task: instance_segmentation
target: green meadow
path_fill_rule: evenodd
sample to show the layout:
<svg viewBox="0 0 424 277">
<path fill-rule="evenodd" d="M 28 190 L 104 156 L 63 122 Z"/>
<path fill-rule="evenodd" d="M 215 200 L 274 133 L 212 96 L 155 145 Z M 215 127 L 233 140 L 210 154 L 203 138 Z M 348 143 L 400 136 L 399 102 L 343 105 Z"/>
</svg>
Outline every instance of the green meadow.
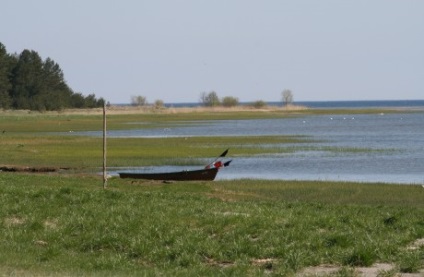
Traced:
<svg viewBox="0 0 424 277">
<path fill-rule="evenodd" d="M 332 265 L 338 268 L 332 276 L 358 276 L 356 269 L 381 263 L 393 265 L 390 270 L 379 270 L 379 276 L 395 276 L 408 273 L 418 277 L 424 271 L 424 190 L 421 186 L 388 184 L 309 181 L 231 180 L 208 182 L 182 182 L 166 184 L 159 182 L 111 178 L 104 190 L 102 178 L 97 173 L 102 164 L 102 138 L 78 136 L 68 131 L 102 130 L 102 116 L 98 114 L 45 114 L 5 113 L 0 116 L 0 126 L 5 132 L 0 133 L 0 165 L 71 167 L 76 170 L 39 174 L 0 172 L 0 275 L 5 276 L 299 276 L 306 268 Z M 226 148 L 230 148 L 231 158 L 307 149 L 311 138 L 300 136 L 260 136 L 244 138 L 238 137 L 206 138 L 166 138 L 144 139 L 136 138 L 108 139 L 108 166 L 134 166 L 170 164 L 203 164 L 219 154 Z M 205 120 L 208 116 L 218 120 L 249 118 L 304 116 L 306 112 L 277 112 L 158 114 L 124 114 L 108 115 L 108 129 L 161 128 L 175 124 L 195 124 L 195 120 Z M 355 152 L 369 149 L 322 149 L 317 150 Z"/>
<path fill-rule="evenodd" d="M 424 237 L 424 190 L 418 186 L 342 183 L 270 181 L 248 180 L 208 182 L 185 182 L 170 184 L 155 183 L 115 178 L 109 180 L 107 190 L 102 189 L 102 178 L 91 176 L 55 175 L 38 175 L 2 173 L 0 177 L 2 233 L 0 256 L 0 270 L 4 275 L 73 276 L 212 276 L 220 275 L 249 276 L 273 275 L 278 276 L 293 276 L 306 267 L 328 264 L 340 266 L 340 272 L 354 272 L 345 270 L 360 266 L 368 267 L 378 262 L 394 264 L 395 272 L 419 272 L 423 266 L 424 249 L 422 245 L 414 248 L 414 242 Z"/>
</svg>

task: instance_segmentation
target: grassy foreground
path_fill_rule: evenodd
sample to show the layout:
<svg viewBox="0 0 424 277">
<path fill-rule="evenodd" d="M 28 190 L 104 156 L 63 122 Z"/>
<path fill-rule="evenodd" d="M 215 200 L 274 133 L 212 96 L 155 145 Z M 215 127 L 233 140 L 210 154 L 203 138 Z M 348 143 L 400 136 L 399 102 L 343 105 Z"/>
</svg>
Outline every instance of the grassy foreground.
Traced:
<svg viewBox="0 0 424 277">
<path fill-rule="evenodd" d="M 357 266 L 369 266 L 379 261 L 397 265 L 394 272 L 382 272 L 383 276 L 394 276 L 395 272 L 417 272 L 423 268 L 424 245 L 412 247 L 414 242 L 424 237 L 424 189 L 420 186 L 313 182 L 262 181 L 248 180 L 207 182 L 185 182 L 170 184 L 139 182 L 116 178 L 108 181 L 108 190 L 103 190 L 100 178 L 91 176 L 37 175 L 0 173 L 0 225 L 2 232 L 0 243 L 0 275 L 25 276 L 210 276 L 258 276 L 263 275 L 292 276 L 309 266 L 328 264 L 341 266 L 340 276 L 355 276 L 353 272 L 345 269 Z"/>
</svg>

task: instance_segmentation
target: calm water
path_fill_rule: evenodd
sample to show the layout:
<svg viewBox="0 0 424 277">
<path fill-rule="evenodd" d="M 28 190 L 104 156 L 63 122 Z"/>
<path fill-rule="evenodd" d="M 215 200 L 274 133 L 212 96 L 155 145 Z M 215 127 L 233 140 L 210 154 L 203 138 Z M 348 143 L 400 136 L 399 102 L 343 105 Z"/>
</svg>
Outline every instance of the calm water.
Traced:
<svg viewBox="0 0 424 277">
<path fill-rule="evenodd" d="M 390 182 L 412 184 L 424 184 L 424 112 L 414 113 L 380 114 L 366 115 L 329 115 L 284 119 L 246 120 L 209 121 L 190 126 L 148 130 L 112 131 L 107 132 L 109 137 L 156 137 L 185 136 L 245 136 L 268 135 L 305 135 L 317 142 L 304 144 L 280 145 L 284 148 L 290 147 L 292 152 L 272 155 L 261 155 L 254 157 L 231 157 L 231 148 L 228 157 L 233 159 L 231 166 L 220 171 L 217 179 L 255 178 L 268 179 L 305 180 L 333 180 L 375 182 Z M 168 167 L 167 170 L 191 169 L 186 167 Z M 150 171 L 158 171 L 158 168 L 149 168 Z M 367 149 L 373 151 L 357 151 L 355 150 Z M 90 133 L 95 136 L 101 133 Z"/>
</svg>

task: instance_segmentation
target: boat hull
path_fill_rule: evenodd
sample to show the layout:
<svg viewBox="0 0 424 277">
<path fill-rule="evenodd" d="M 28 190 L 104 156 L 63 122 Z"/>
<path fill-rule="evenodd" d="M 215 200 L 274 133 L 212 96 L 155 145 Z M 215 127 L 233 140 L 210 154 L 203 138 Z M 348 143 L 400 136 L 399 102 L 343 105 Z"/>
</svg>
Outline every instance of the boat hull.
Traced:
<svg viewBox="0 0 424 277">
<path fill-rule="evenodd" d="M 174 181 L 213 181 L 217 174 L 219 168 L 212 168 L 208 169 L 194 170 L 181 171 L 177 172 L 159 173 L 118 173 L 121 178 L 125 178 L 142 179 L 151 180 Z"/>
</svg>

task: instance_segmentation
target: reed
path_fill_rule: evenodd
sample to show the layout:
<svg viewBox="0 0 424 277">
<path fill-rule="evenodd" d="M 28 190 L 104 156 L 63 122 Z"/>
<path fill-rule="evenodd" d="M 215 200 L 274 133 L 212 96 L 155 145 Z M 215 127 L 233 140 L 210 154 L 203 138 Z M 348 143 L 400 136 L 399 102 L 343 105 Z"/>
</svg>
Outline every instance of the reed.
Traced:
<svg viewBox="0 0 424 277">
<path fill-rule="evenodd" d="M 108 130 L 115 130 L 158 127 L 156 128 L 165 128 L 176 124 L 192 124 L 197 121 L 212 120 L 233 120 L 302 117 L 327 114 L 331 115 L 344 114 L 370 114 L 404 112 L 415 112 L 411 110 L 381 109 L 296 109 L 292 110 L 279 107 L 258 110 L 247 108 L 235 109 L 227 108 L 213 109 L 215 108 L 169 109 L 158 110 L 131 108 L 125 109 L 113 108 L 109 108 L 107 112 L 108 122 Z M 102 109 L 91 109 L 89 110 L 71 110 L 56 112 L 46 112 L 42 113 L 38 112 L 22 111 L 0 111 L 0 125 L 2 129 L 8 132 L 58 132 L 102 130 Z"/>
</svg>

